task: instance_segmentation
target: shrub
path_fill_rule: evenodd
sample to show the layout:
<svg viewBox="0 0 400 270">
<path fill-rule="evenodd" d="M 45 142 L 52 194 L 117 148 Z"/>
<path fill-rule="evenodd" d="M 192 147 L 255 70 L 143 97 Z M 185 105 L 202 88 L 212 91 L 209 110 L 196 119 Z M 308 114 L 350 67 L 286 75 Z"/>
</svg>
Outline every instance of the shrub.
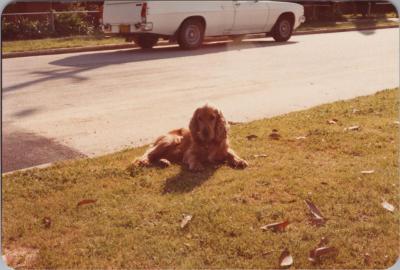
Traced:
<svg viewBox="0 0 400 270">
<path fill-rule="evenodd" d="M 26 16 L 2 16 L 2 39 L 5 40 L 28 39 L 42 38 L 54 36 L 61 37 L 61 36 L 82 35 L 92 34 L 95 31 L 98 24 L 93 15 L 89 15 L 85 13 L 75 13 L 63 13 L 59 14 L 55 13 L 53 16 L 53 21 L 50 15 L 40 15 L 42 18 Z M 86 8 L 78 4 L 73 4 L 68 7 L 67 11 L 81 11 Z M 53 30 L 52 20 L 55 26 Z"/>
<path fill-rule="evenodd" d="M 93 30 L 93 28 L 88 21 L 85 20 L 87 15 L 78 13 L 68 13 L 66 14 L 56 14 L 54 19 L 55 33 L 57 36 L 80 35 L 90 34 Z"/>
<path fill-rule="evenodd" d="M 18 17 L 8 21 L 4 16 L 2 22 L 2 38 L 6 40 L 11 39 L 30 39 L 41 38 L 47 36 L 49 32 L 49 24 L 47 20 L 31 19 L 27 17 Z"/>
</svg>

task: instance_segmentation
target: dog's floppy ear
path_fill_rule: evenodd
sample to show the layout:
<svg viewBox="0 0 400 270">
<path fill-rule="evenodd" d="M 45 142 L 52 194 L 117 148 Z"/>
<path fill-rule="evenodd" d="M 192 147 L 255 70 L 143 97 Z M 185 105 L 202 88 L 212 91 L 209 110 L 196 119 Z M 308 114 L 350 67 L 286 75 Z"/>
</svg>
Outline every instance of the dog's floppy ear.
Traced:
<svg viewBox="0 0 400 270">
<path fill-rule="evenodd" d="M 217 110 L 218 112 L 217 121 L 215 127 L 215 140 L 218 142 L 220 142 L 227 139 L 227 134 L 229 129 L 229 125 L 222 113 L 221 110 Z"/>
<path fill-rule="evenodd" d="M 199 109 L 197 109 L 194 113 L 192 117 L 190 122 L 189 127 L 192 137 L 196 140 L 200 139 L 198 137 L 199 126 L 198 128 L 198 115 Z"/>
</svg>

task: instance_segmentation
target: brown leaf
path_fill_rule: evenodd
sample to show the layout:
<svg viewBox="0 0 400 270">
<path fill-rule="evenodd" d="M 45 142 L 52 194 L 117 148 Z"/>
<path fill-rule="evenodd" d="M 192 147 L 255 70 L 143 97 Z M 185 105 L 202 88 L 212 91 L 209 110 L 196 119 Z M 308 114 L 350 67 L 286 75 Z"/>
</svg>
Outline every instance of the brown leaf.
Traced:
<svg viewBox="0 0 400 270">
<path fill-rule="evenodd" d="M 369 253 L 365 253 L 364 256 L 364 262 L 367 266 L 371 265 L 372 261 L 372 259 Z"/>
<path fill-rule="evenodd" d="M 265 154 L 257 154 L 252 156 L 255 158 L 262 158 L 269 157 Z"/>
<path fill-rule="evenodd" d="M 279 261 L 279 265 L 284 268 L 290 267 L 293 263 L 293 258 L 290 254 L 288 250 L 289 249 L 285 249 L 280 256 Z"/>
<path fill-rule="evenodd" d="M 372 174 L 376 171 L 372 170 L 364 170 L 366 171 L 361 171 L 361 174 Z"/>
<path fill-rule="evenodd" d="M 305 202 L 310 212 L 311 216 L 311 224 L 316 226 L 320 226 L 324 225 L 326 221 L 325 219 L 317 207 L 309 200 L 305 200 Z"/>
<path fill-rule="evenodd" d="M 48 217 L 44 217 L 42 221 L 43 224 L 45 228 L 50 228 L 51 224 L 52 223 L 50 218 Z"/>
<path fill-rule="evenodd" d="M 274 223 L 266 225 L 261 227 L 262 230 L 272 230 L 274 232 L 284 232 L 286 227 L 289 225 L 289 221 L 287 220 L 283 222 Z"/>
<path fill-rule="evenodd" d="M 338 120 L 334 118 L 327 121 L 327 123 L 331 125 L 337 124 Z"/>
<path fill-rule="evenodd" d="M 310 251 L 309 256 L 309 261 L 314 262 L 319 262 L 321 259 L 321 257 L 334 256 L 336 256 L 338 252 L 337 248 L 324 246 L 322 247 L 318 247 Z"/>
<path fill-rule="evenodd" d="M 318 245 L 318 247 L 328 246 L 327 245 L 329 244 L 329 240 L 325 237 L 322 237 Z"/>
<path fill-rule="evenodd" d="M 382 205 L 381 203 L 382 207 L 391 212 L 394 212 L 395 208 L 392 204 L 389 203 L 385 200 L 383 200 Z"/>
<path fill-rule="evenodd" d="M 258 137 L 259 136 L 252 134 L 245 137 L 249 140 L 254 140 L 258 138 Z"/>
<path fill-rule="evenodd" d="M 359 131 L 360 129 L 360 127 L 358 126 L 353 126 L 346 128 L 343 130 L 348 131 Z"/>
<path fill-rule="evenodd" d="M 182 229 L 186 227 L 189 222 L 191 221 L 193 216 L 192 215 L 188 215 L 184 214 L 180 226 Z"/>
<path fill-rule="evenodd" d="M 300 136 L 295 138 L 297 140 L 304 140 L 308 137 L 304 136 Z"/>
<path fill-rule="evenodd" d="M 85 200 L 80 200 L 82 201 L 78 202 L 77 207 L 84 206 L 82 205 L 92 204 L 97 202 L 97 200 L 89 199 L 83 199 Z"/>
<path fill-rule="evenodd" d="M 278 130 L 274 129 L 273 129 L 271 134 L 269 136 L 270 139 L 274 140 L 278 140 L 282 137 L 281 136 L 278 132 Z"/>
<path fill-rule="evenodd" d="M 394 121 L 393 124 L 400 125 L 400 121 Z"/>
</svg>

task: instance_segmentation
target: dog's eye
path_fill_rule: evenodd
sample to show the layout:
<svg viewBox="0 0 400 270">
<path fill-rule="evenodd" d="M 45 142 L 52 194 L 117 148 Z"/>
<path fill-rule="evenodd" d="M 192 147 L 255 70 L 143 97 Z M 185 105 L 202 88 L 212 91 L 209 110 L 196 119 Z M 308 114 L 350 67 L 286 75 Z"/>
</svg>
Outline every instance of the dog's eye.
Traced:
<svg viewBox="0 0 400 270">
<path fill-rule="evenodd" d="M 216 117 L 214 115 L 210 115 L 209 118 L 210 120 L 214 120 Z"/>
</svg>

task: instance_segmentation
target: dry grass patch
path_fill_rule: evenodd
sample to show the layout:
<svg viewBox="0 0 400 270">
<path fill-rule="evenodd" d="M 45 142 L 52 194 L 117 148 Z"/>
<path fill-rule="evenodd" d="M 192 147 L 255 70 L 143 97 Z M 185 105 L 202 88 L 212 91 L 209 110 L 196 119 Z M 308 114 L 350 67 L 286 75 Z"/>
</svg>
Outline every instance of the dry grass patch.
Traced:
<svg viewBox="0 0 400 270">
<path fill-rule="evenodd" d="M 398 163 L 399 147 L 398 90 L 386 90 L 373 95 L 326 105 L 273 118 L 232 126 L 231 137 L 233 148 L 250 162 L 250 167 L 242 171 L 223 167 L 216 169 L 210 168 L 201 173 L 191 173 L 176 165 L 166 169 L 141 169 L 131 173 L 126 170 L 132 159 L 143 153 L 144 148 L 132 149 L 95 159 L 61 163 L 50 168 L 16 173 L 3 178 L 3 249 L 10 250 L 18 248 L 38 250 L 37 258 L 28 267 L 37 268 L 212 268 L 278 268 L 281 252 L 287 248 L 293 258 L 295 268 L 388 268 L 398 259 L 399 227 L 399 200 Z M 309 252 L 317 246 L 323 236 L 329 239 L 329 245 L 338 249 L 337 256 L 328 256 L 315 264 L 308 260 Z M 303 200 L 313 201 L 327 220 L 324 226 L 316 227 L 309 224 L 309 212 Z M 260 229 L 264 225 L 285 220 L 290 222 L 283 233 Z M 387 211 L 381 205 L 383 199 L 394 205 L 394 212 Z M 194 216 L 182 230 L 181 223 L 184 214 Z M 274 128 L 280 136 L 279 140 L 271 139 L 270 134 Z M 345 132 L 345 128 L 358 125 L 358 130 Z M 77 206 L 82 200 L 95 200 L 82 205 Z M 247 140 L 246 135 L 258 135 L 252 140 Z M 369 170 L 375 171 L 369 174 L 360 173 Z M 334 118 L 336 123 L 328 124 Z"/>
</svg>

